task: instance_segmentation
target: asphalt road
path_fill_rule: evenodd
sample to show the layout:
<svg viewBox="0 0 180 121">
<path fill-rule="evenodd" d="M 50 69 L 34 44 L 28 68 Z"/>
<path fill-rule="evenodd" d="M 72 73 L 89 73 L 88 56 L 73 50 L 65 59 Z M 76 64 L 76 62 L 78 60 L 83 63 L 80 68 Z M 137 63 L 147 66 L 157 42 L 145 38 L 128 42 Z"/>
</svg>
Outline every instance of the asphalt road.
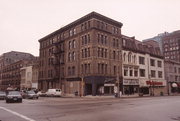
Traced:
<svg viewBox="0 0 180 121">
<path fill-rule="evenodd" d="M 37 100 L 32 100 L 24 99 L 22 103 L 14 103 L 6 104 L 4 100 L 0 100 L 0 121 L 180 121 L 180 96 L 164 96 L 162 97 L 154 97 L 132 98 L 122 98 L 124 99 L 107 98 L 101 97 L 103 98 L 50 98 L 44 97 Z"/>
</svg>

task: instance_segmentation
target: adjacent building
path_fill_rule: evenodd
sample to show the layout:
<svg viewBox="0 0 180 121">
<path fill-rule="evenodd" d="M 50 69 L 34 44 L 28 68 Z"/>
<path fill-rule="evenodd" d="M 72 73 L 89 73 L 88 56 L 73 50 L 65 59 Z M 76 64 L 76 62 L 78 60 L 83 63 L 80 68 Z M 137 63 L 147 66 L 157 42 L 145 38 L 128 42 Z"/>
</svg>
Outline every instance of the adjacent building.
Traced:
<svg viewBox="0 0 180 121">
<path fill-rule="evenodd" d="M 12 51 L 10 52 L 5 53 L 0 56 L 0 89 L 5 90 L 9 87 L 20 89 L 21 76 L 20 75 L 20 68 L 24 66 L 22 65 L 26 65 L 27 62 L 31 62 L 33 61 L 35 57 L 31 54 L 22 52 Z"/>
<path fill-rule="evenodd" d="M 122 66 L 121 56 L 122 48 L 121 31 L 122 23 L 109 18 L 95 12 L 93 12 L 79 19 L 56 31 L 50 34 L 39 40 L 40 46 L 40 56 L 39 60 L 40 62 L 39 73 L 39 77 L 38 84 L 40 89 L 45 90 L 49 88 L 61 88 L 65 94 L 74 94 L 74 92 L 78 92 L 78 95 L 95 95 L 99 94 L 101 89 L 103 89 L 102 93 L 110 94 L 114 94 L 114 85 L 117 85 L 117 81 L 118 81 L 122 78 L 122 74 L 121 70 Z M 111 84 L 105 84 L 105 83 L 111 81 Z"/>
<path fill-rule="evenodd" d="M 168 94 L 177 93 L 177 92 L 180 93 L 180 63 L 175 61 L 169 60 L 165 60 L 165 78 L 167 81 Z"/>
<path fill-rule="evenodd" d="M 154 45 L 154 43 L 141 42 L 137 40 L 133 37 L 128 37 L 123 35 L 122 37 L 123 41 L 123 51 L 122 55 L 123 63 L 122 69 L 123 81 L 123 94 L 138 94 L 140 93 L 152 95 L 158 95 L 167 93 L 166 85 L 166 81 L 164 77 L 164 59 L 159 47 Z"/>
<path fill-rule="evenodd" d="M 38 62 L 38 58 L 34 61 L 33 61 L 30 63 L 26 65 L 25 65 L 21 68 L 20 69 L 21 78 L 20 87 L 22 89 L 38 89 L 38 75 L 39 69 Z"/>
</svg>

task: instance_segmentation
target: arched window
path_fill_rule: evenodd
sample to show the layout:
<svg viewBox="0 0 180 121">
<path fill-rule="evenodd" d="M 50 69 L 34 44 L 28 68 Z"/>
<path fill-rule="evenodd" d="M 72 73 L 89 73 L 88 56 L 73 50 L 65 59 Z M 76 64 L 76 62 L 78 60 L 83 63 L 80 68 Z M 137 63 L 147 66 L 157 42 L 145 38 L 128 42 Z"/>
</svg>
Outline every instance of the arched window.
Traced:
<svg viewBox="0 0 180 121">
<path fill-rule="evenodd" d="M 76 43 L 74 39 L 73 42 L 73 48 L 76 48 Z"/>
<path fill-rule="evenodd" d="M 71 61 L 71 53 L 68 53 L 68 61 Z"/>
<path fill-rule="evenodd" d="M 126 53 L 124 53 L 123 55 L 124 63 L 126 60 Z"/>
<path fill-rule="evenodd" d="M 136 62 L 136 56 L 135 54 L 133 58 L 134 62 L 135 64 Z"/>
<path fill-rule="evenodd" d="M 72 42 L 70 41 L 69 41 L 69 48 L 70 50 L 72 46 Z"/>
<path fill-rule="evenodd" d="M 75 52 L 73 52 L 72 55 L 72 59 L 74 62 L 75 58 Z"/>
<path fill-rule="evenodd" d="M 128 62 L 131 62 L 132 58 L 132 55 L 129 51 L 128 56 Z"/>
</svg>

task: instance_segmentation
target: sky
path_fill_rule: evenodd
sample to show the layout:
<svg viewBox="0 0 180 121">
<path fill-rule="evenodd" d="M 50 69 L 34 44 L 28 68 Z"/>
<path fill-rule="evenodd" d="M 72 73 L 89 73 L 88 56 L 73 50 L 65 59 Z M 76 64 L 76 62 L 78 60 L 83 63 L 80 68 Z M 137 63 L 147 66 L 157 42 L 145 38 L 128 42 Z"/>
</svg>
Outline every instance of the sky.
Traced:
<svg viewBox="0 0 180 121">
<path fill-rule="evenodd" d="M 166 31 L 168 32 L 172 32 L 180 29 L 180 0 L 0 0 L 0 55 L 6 52 L 13 51 L 27 52 L 39 57 L 39 44 L 38 40 L 51 33 L 72 22 L 93 11 L 94 11 L 111 18 L 122 23 L 123 23 L 122 34 L 129 36 L 135 36 L 136 39 L 141 41 L 141 40 L 153 37 L 157 35 Z"/>
</svg>

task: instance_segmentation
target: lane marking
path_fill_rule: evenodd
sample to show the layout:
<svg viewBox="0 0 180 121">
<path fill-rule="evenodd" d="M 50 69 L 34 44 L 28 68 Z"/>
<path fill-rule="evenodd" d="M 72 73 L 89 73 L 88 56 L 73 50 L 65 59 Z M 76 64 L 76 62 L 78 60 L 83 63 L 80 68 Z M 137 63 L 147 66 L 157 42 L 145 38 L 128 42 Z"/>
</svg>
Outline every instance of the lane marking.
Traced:
<svg viewBox="0 0 180 121">
<path fill-rule="evenodd" d="M 28 118 L 28 117 L 21 114 L 8 109 L 4 107 L 0 107 L 0 109 L 2 109 L 13 114 L 18 116 L 28 121 L 36 121 L 34 119 Z"/>
</svg>

